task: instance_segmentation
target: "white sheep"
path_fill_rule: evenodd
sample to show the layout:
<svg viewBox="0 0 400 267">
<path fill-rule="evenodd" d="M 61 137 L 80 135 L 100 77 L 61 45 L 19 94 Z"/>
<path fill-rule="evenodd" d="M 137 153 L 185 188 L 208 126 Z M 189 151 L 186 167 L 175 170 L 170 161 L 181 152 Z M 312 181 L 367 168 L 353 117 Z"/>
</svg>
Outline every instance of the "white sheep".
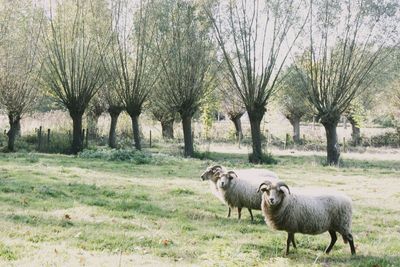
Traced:
<svg viewBox="0 0 400 267">
<path fill-rule="evenodd" d="M 307 195 L 299 193 L 291 194 L 288 186 L 283 182 L 277 182 L 265 181 L 259 185 L 258 192 L 262 192 L 262 209 L 266 222 L 274 228 L 278 230 L 282 230 L 288 233 L 286 253 L 288 254 L 290 243 L 296 248 L 294 237 L 294 233 L 299 233 L 315 235 L 328 231 L 331 237 L 331 241 L 325 252 L 329 254 L 337 239 L 336 232 L 341 234 L 345 243 L 349 242 L 352 255 L 356 254 L 354 244 L 353 237 L 351 233 L 352 209 L 352 203 L 350 198 L 344 194 L 338 192 L 332 193 L 321 193 L 313 195 Z"/>
<path fill-rule="evenodd" d="M 233 171 L 229 171 L 224 173 L 220 173 L 220 178 L 218 181 L 218 189 L 221 193 L 225 202 L 232 208 L 237 207 L 238 211 L 238 219 L 241 219 L 241 212 L 242 208 L 248 208 L 252 222 L 253 218 L 252 209 L 261 210 L 261 199 L 262 193 L 257 191 L 260 181 L 265 181 L 266 177 L 269 177 L 270 180 L 277 180 L 278 178 L 271 172 L 267 173 L 271 176 L 257 177 L 247 177 L 247 176 L 239 178 L 237 174 Z"/>
<path fill-rule="evenodd" d="M 205 172 L 200 176 L 203 181 L 208 180 L 209 182 L 211 191 L 215 197 L 216 196 L 222 203 L 226 204 L 226 203 L 221 193 L 218 189 L 217 183 L 220 178 L 220 174 L 226 172 L 226 168 L 220 165 L 215 165 L 207 168 Z M 227 218 L 231 216 L 231 209 L 232 208 L 228 207 L 228 214 Z"/>
</svg>

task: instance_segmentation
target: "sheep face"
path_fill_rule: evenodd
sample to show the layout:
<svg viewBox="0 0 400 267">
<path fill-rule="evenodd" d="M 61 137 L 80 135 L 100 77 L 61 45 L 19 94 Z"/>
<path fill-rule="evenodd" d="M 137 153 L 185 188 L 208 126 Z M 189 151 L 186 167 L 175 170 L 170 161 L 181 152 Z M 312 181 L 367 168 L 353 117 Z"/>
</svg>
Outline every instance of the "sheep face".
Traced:
<svg viewBox="0 0 400 267">
<path fill-rule="evenodd" d="M 263 193 L 262 197 L 271 207 L 276 206 L 278 206 L 283 200 L 286 194 L 286 193 L 282 188 L 282 187 L 286 187 L 290 195 L 290 191 L 288 187 L 285 183 L 281 182 L 276 183 L 274 184 L 269 181 L 266 182 L 263 182 L 260 186 L 258 191 L 260 191 Z"/>
<path fill-rule="evenodd" d="M 220 174 L 220 178 L 218 182 L 219 187 L 225 189 L 229 187 L 233 179 L 238 179 L 238 177 L 235 172 L 231 171 L 226 172 L 228 173 L 224 173 Z"/>
<path fill-rule="evenodd" d="M 222 173 L 222 166 L 218 165 L 216 165 L 214 166 L 208 167 L 205 172 L 201 175 L 201 179 L 204 181 L 207 180 L 211 180 L 216 183 L 220 177 L 219 178 L 221 171 Z"/>
</svg>

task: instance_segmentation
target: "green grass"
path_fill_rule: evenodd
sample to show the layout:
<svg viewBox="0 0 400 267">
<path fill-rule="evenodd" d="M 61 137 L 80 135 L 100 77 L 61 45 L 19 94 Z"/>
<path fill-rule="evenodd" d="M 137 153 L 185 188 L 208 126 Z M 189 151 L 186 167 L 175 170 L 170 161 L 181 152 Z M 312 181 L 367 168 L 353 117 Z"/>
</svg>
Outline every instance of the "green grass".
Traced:
<svg viewBox="0 0 400 267">
<path fill-rule="evenodd" d="M 346 160 L 341 168 L 323 167 L 323 158 L 315 156 L 278 156 L 276 165 L 253 166 L 247 163 L 247 154 L 231 155 L 212 152 L 207 155 L 208 160 L 188 159 L 173 156 L 153 154 L 148 162 L 84 158 L 58 155 L 36 154 L 0 154 L 0 230 L 2 234 L 0 245 L 0 264 L 53 265 L 78 265 L 83 258 L 93 265 L 107 264 L 107 260 L 121 261 L 122 265 L 143 264 L 229 266 L 309 266 L 316 262 L 317 266 L 400 266 L 400 184 L 400 160 L 386 161 L 368 161 Z M 329 256 L 322 253 L 329 242 L 329 234 L 310 236 L 297 234 L 298 249 L 292 249 L 289 257 L 284 254 L 286 236 L 284 232 L 274 231 L 266 225 L 259 211 L 254 211 L 256 221 L 250 222 L 248 213 L 244 209 L 242 221 L 237 221 L 235 211 L 232 218 L 226 218 L 227 208 L 209 192 L 208 183 L 200 181 L 200 174 L 212 162 L 218 162 L 234 169 L 254 167 L 271 169 L 291 186 L 324 186 L 347 192 L 354 200 L 353 229 L 358 256 L 351 257 L 349 247 L 339 239 Z"/>
</svg>

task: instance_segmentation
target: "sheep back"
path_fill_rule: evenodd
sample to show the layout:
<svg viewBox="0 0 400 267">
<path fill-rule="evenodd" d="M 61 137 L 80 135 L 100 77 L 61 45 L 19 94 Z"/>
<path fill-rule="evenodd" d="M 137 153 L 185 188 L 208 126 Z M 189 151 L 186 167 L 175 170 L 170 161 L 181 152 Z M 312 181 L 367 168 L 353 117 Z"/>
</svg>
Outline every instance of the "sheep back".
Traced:
<svg viewBox="0 0 400 267">
<path fill-rule="evenodd" d="M 352 207 L 351 201 L 347 196 L 338 194 L 334 195 L 324 195 L 316 196 L 296 195 L 286 195 L 283 200 L 281 205 L 274 207 L 269 206 L 265 199 L 262 200 L 262 209 L 266 219 L 267 223 L 277 230 L 283 230 L 292 233 L 314 234 L 319 234 L 329 230 L 333 230 L 342 233 L 349 233 L 351 225 Z"/>
</svg>

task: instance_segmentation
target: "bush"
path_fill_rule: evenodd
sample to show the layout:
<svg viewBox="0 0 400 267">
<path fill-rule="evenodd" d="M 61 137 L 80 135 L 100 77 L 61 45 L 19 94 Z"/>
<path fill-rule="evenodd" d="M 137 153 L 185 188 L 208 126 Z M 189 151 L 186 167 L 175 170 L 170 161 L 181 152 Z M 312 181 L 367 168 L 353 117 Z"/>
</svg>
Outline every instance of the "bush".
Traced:
<svg viewBox="0 0 400 267">
<path fill-rule="evenodd" d="M 271 165 L 276 164 L 279 162 L 271 155 L 273 154 L 267 153 L 266 154 L 262 154 L 261 158 L 261 162 L 259 163 L 264 164 Z M 250 162 L 254 162 L 253 159 L 253 154 L 251 154 L 253 153 L 249 154 L 249 160 Z"/>
<path fill-rule="evenodd" d="M 399 147 L 400 145 L 400 132 L 386 132 L 386 133 L 379 135 L 373 136 L 370 138 L 363 138 L 363 144 L 364 146 L 381 147 L 385 146 L 394 147 Z"/>
<path fill-rule="evenodd" d="M 132 162 L 136 164 L 148 164 L 152 162 L 152 158 L 151 155 L 145 153 L 137 150 L 129 149 L 106 149 L 105 148 L 101 149 L 85 150 L 77 155 L 81 158 L 92 159 L 102 159 L 110 161 L 127 161 Z"/>
</svg>

